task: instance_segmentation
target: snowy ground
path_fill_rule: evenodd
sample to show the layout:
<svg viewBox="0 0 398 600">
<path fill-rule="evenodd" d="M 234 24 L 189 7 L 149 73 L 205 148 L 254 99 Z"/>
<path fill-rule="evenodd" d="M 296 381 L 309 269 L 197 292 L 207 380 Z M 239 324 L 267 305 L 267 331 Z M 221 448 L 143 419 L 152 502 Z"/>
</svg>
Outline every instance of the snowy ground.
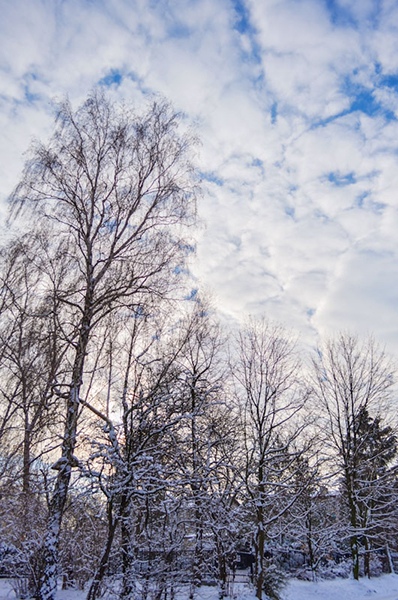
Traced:
<svg viewBox="0 0 398 600">
<path fill-rule="evenodd" d="M 287 587 L 283 596 L 284 600 L 398 600 L 398 575 L 385 575 L 378 578 L 368 579 L 362 579 L 359 581 L 338 579 L 329 581 L 320 581 L 316 583 L 292 580 Z"/>
<path fill-rule="evenodd" d="M 309 582 L 291 580 L 285 589 L 283 595 L 283 600 L 398 600 L 398 575 L 385 575 L 379 578 L 369 579 L 363 579 L 359 581 L 338 579 L 329 581 Z M 235 600 L 255 600 L 255 597 L 244 584 L 235 584 L 233 591 Z M 15 600 L 15 595 L 8 580 L 0 580 L 0 600 Z M 82 592 L 69 590 L 58 592 L 58 600 L 84 600 L 85 596 Z M 197 600 L 217 600 L 217 589 L 208 587 L 201 590 Z M 187 596 L 183 594 L 180 598 L 184 600 Z"/>
</svg>

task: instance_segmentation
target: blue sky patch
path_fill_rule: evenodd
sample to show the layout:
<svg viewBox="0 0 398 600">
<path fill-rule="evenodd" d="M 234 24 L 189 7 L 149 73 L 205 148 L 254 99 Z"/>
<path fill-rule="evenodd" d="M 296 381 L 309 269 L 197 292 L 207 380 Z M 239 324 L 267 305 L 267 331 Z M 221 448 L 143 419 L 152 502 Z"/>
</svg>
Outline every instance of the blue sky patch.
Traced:
<svg viewBox="0 0 398 600">
<path fill-rule="evenodd" d="M 356 21 L 352 14 L 347 6 L 343 6 L 336 0 L 324 0 L 330 17 L 331 22 L 336 26 L 343 27 L 356 27 Z"/>
<path fill-rule="evenodd" d="M 264 166 L 264 164 L 262 160 L 258 158 L 254 158 L 256 159 L 253 159 L 252 163 L 251 163 L 253 167 L 255 167 L 259 168 L 263 170 Z"/>
<path fill-rule="evenodd" d="M 379 214 L 383 213 L 384 209 L 386 208 L 386 204 L 384 203 L 373 200 L 370 200 L 367 204 L 368 208 L 374 213 Z"/>
<path fill-rule="evenodd" d="M 369 116 L 373 116 L 382 110 L 382 106 L 375 98 L 372 91 L 364 89 L 361 91 L 359 91 L 353 100 L 350 108 L 350 112 L 359 111 Z"/>
<path fill-rule="evenodd" d="M 24 99 L 27 103 L 31 104 L 39 100 L 40 100 L 40 95 L 32 90 L 32 84 L 34 85 L 40 79 L 38 75 L 34 72 L 29 72 L 23 78 L 24 84 L 23 82 Z"/>
<path fill-rule="evenodd" d="M 245 6 L 245 2 L 242 0 L 233 0 L 232 3 L 235 10 L 236 15 L 236 19 L 234 24 L 235 28 L 238 32 L 242 34 L 247 33 L 253 29 L 250 22 L 250 16 L 248 8 Z"/>
<path fill-rule="evenodd" d="M 393 89 L 398 92 L 398 74 L 391 74 L 389 75 L 381 76 L 380 80 L 380 84 L 391 89 Z"/>
<path fill-rule="evenodd" d="M 123 77 L 122 73 L 120 71 L 112 69 L 110 72 L 101 79 L 100 78 L 99 84 L 104 86 L 109 87 L 113 85 L 117 87 L 121 84 Z"/>
<path fill-rule="evenodd" d="M 41 98 L 40 97 L 38 94 L 31 92 L 31 91 L 28 85 L 27 84 L 24 88 L 24 94 L 25 100 L 29 103 L 33 103 Z"/>
<path fill-rule="evenodd" d="M 188 275 L 189 273 L 188 269 L 185 266 L 181 265 L 176 265 L 173 270 L 173 273 L 177 275 Z"/>
<path fill-rule="evenodd" d="M 370 211 L 375 214 L 381 214 L 384 210 L 386 208 L 386 204 L 372 199 L 371 195 L 367 190 L 361 194 L 355 199 L 355 205 L 357 208 L 364 209 Z"/>
<path fill-rule="evenodd" d="M 179 39 L 189 38 L 192 33 L 192 31 L 188 26 L 181 22 L 173 21 L 168 29 L 168 33 L 172 38 Z"/>
<path fill-rule="evenodd" d="M 326 126 L 330 123 L 349 114 L 356 112 L 360 112 L 370 117 L 374 117 L 379 115 L 384 117 L 388 121 L 393 121 L 397 120 L 396 115 L 375 98 L 373 89 L 363 87 L 346 80 L 341 89 L 342 93 L 350 99 L 351 103 L 349 108 L 324 119 L 317 121 L 310 126 L 311 130 Z M 395 87 L 394 79 L 391 79 L 391 83 L 388 87 Z M 396 79 L 397 91 L 398 93 L 398 76 Z"/>
<path fill-rule="evenodd" d="M 192 244 L 180 242 L 178 245 L 179 249 L 183 251 L 185 254 L 186 255 L 194 254 L 196 250 L 196 247 Z"/>
<path fill-rule="evenodd" d="M 249 10 L 244 0 L 232 0 L 232 5 L 235 12 L 235 18 L 233 24 L 234 29 L 240 34 L 248 37 L 251 42 L 251 52 L 243 52 L 243 60 L 250 63 L 261 64 L 261 50 L 256 38 L 256 29 L 253 24 Z M 256 79 L 258 85 L 263 86 L 263 73 Z"/>
<path fill-rule="evenodd" d="M 395 116 L 393 112 L 383 106 L 383 104 L 377 100 L 374 94 L 374 89 L 368 88 L 358 84 L 349 77 L 346 77 L 340 91 L 350 98 L 351 102 L 350 109 L 346 111 L 342 114 L 347 114 L 358 111 L 363 113 L 371 117 L 378 115 L 382 115 L 388 120 L 396 120 Z M 398 78 L 390 77 L 380 79 L 386 81 L 385 85 L 389 87 L 398 86 Z M 355 78 L 356 73 L 352 72 Z"/>
<path fill-rule="evenodd" d="M 338 27 L 345 27 L 358 28 L 361 21 L 365 21 L 367 26 L 376 29 L 378 28 L 384 0 L 371 0 L 371 2 L 366 5 L 364 0 L 358 0 L 358 4 L 362 4 L 365 5 L 365 10 L 361 13 L 354 14 L 354 2 L 345 2 L 344 4 L 339 0 L 324 0 L 327 9 L 329 13 L 331 22 Z"/>
<path fill-rule="evenodd" d="M 351 102 L 350 108 L 346 113 L 357 111 L 362 112 L 370 116 L 373 116 L 383 108 L 374 96 L 373 89 L 367 88 L 359 84 L 353 79 L 357 74 L 355 69 L 352 74 L 352 77 L 348 76 L 344 78 L 341 88 L 341 92 L 349 98 Z"/>
<path fill-rule="evenodd" d="M 213 172 L 201 172 L 200 175 L 201 179 L 204 181 L 210 182 L 215 184 L 218 186 L 222 186 L 225 182 Z"/>
<path fill-rule="evenodd" d="M 327 176 L 328 181 L 332 183 L 337 186 L 341 187 L 349 185 L 356 183 L 356 178 L 353 172 L 342 174 L 337 171 L 332 171 Z"/>
<path fill-rule="evenodd" d="M 277 120 L 278 114 L 278 106 L 276 102 L 274 102 L 271 107 L 271 120 L 272 124 L 275 124 Z"/>
<path fill-rule="evenodd" d="M 328 124 L 333 122 L 337 120 L 342 117 L 343 117 L 352 112 L 351 107 L 350 109 L 344 110 L 322 119 L 320 119 L 312 123 L 309 127 L 310 130 L 314 130 L 318 128 L 326 127 Z"/>
<path fill-rule="evenodd" d="M 295 208 L 291 206 L 286 206 L 285 209 L 285 214 L 292 218 L 293 219 L 295 219 Z"/>
<path fill-rule="evenodd" d="M 349 112 L 359 111 L 371 117 L 373 117 L 379 114 L 383 116 L 389 121 L 396 120 L 395 114 L 390 110 L 384 107 L 382 103 L 378 102 L 375 98 L 372 91 L 364 90 L 357 94 L 356 98 L 352 102 Z"/>
<path fill-rule="evenodd" d="M 363 208 L 365 203 L 366 198 L 369 196 L 369 192 L 364 192 L 358 196 L 355 200 L 355 205 L 359 208 Z"/>
<path fill-rule="evenodd" d="M 185 297 L 185 300 L 190 301 L 195 301 L 197 298 L 198 294 L 198 290 L 197 288 L 193 288 Z"/>
</svg>

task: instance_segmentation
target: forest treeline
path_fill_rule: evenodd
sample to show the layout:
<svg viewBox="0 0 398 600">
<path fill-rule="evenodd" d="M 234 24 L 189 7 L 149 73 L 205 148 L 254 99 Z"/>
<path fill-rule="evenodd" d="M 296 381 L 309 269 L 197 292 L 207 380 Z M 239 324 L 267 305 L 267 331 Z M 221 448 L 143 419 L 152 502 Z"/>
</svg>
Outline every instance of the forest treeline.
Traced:
<svg viewBox="0 0 398 600">
<path fill-rule="evenodd" d="M 340 570 L 348 562 L 355 578 L 379 572 L 382 560 L 393 570 L 394 551 L 398 551 L 397 474 L 398 443 L 394 415 L 395 374 L 393 362 L 373 339 L 362 340 L 346 332 L 323 342 L 313 356 L 304 356 L 295 337 L 282 326 L 263 319 L 250 319 L 231 335 L 220 325 L 210 304 L 197 292 L 187 292 L 189 258 L 194 251 L 193 230 L 200 187 L 194 163 L 195 138 L 182 131 L 183 119 L 165 101 L 156 101 L 141 113 L 113 103 L 96 91 L 75 112 L 67 101 L 59 105 L 53 138 L 33 145 L 20 182 L 10 199 L 11 240 L 1 249 L 0 343 L 0 557 L 2 574 L 13 577 L 19 596 L 53 600 L 58 583 L 87 589 L 87 600 L 113 595 L 123 599 L 172 599 L 181 585 L 188 586 L 190 599 L 206 581 L 218 584 L 220 598 L 228 596 L 240 553 L 248 557 L 257 598 L 277 597 L 284 571 L 310 577 L 322 570 Z"/>
</svg>

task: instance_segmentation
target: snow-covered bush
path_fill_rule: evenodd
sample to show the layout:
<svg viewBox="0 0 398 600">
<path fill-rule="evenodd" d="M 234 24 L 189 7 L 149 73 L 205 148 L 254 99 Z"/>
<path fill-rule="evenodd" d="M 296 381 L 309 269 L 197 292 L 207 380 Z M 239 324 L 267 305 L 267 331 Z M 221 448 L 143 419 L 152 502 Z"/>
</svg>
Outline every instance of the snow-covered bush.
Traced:
<svg viewBox="0 0 398 600">
<path fill-rule="evenodd" d="M 265 570 L 265 573 L 263 585 L 263 589 L 269 599 L 273 600 L 282 600 L 282 596 L 281 593 L 287 582 L 287 578 L 285 573 L 275 564 L 268 564 Z"/>
</svg>

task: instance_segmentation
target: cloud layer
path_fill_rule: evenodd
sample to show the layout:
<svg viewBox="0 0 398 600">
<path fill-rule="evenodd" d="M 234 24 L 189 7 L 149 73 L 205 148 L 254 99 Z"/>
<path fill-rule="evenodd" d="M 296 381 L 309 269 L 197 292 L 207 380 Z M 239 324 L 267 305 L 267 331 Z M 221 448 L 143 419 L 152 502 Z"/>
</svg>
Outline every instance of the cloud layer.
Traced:
<svg viewBox="0 0 398 600">
<path fill-rule="evenodd" d="M 31 137 L 45 138 L 52 131 L 51 99 L 68 94 L 74 105 L 80 103 L 94 85 L 105 85 L 115 97 L 140 105 L 151 92 L 166 95 L 178 109 L 183 110 L 201 138 L 199 165 L 205 192 L 199 208 L 207 228 L 199 235 L 197 256 L 191 268 L 198 285 L 213 291 L 220 310 L 230 319 L 242 319 L 248 314 L 265 314 L 299 330 L 308 344 L 316 343 L 318 334 L 344 329 L 373 334 L 398 353 L 397 167 L 398 131 L 398 5 L 393 0 L 157 0 L 92 0 L 18 0 L 2 3 L 0 76 L 0 170 L 3 201 L 17 181 Z"/>
</svg>

